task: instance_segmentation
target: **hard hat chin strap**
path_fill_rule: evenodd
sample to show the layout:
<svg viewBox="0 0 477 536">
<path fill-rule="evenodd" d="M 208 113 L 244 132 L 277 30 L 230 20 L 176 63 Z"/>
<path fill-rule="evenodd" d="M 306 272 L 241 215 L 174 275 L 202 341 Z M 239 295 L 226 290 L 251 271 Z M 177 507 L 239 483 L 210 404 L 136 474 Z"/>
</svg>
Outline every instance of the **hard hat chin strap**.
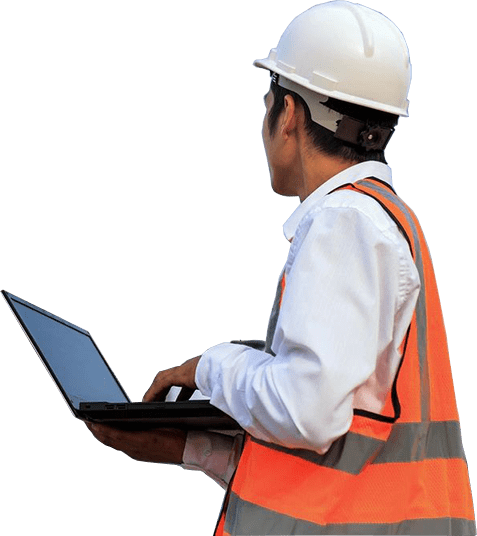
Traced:
<svg viewBox="0 0 477 536">
<path fill-rule="evenodd" d="M 362 121 L 342 114 L 326 106 L 328 97 L 307 88 L 273 72 L 272 74 L 272 80 L 280 86 L 296 93 L 305 101 L 310 111 L 311 117 L 314 122 L 322 126 L 333 133 L 336 138 L 347 143 L 366 149 L 366 151 L 377 151 L 384 150 L 394 131 L 394 128 L 384 128 L 369 121 Z"/>
</svg>

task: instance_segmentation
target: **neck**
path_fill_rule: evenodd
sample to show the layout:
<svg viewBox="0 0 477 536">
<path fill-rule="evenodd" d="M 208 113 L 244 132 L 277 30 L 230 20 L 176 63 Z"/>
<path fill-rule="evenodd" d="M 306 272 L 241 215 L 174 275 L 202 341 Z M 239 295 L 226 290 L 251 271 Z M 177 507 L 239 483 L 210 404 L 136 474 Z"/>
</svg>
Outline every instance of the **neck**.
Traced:
<svg viewBox="0 0 477 536">
<path fill-rule="evenodd" d="M 302 178 L 300 191 L 298 193 L 301 203 L 305 199 L 319 187 L 327 181 L 342 171 L 354 165 L 356 163 L 343 161 L 323 154 L 313 150 L 302 152 L 301 163 L 301 176 Z"/>
</svg>

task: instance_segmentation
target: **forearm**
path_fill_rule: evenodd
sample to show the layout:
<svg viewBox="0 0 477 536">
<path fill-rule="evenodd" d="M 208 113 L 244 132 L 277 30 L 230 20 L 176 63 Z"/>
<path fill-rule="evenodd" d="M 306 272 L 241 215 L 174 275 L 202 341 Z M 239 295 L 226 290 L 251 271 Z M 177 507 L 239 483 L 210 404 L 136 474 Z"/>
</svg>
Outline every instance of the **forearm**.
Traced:
<svg viewBox="0 0 477 536">
<path fill-rule="evenodd" d="M 186 442 L 186 432 L 182 430 L 170 429 L 163 429 L 139 430 L 133 431 L 127 430 L 123 430 L 100 424 L 85 423 L 86 425 L 98 441 L 109 447 L 123 452 L 130 457 L 138 461 L 179 465 L 182 460 Z"/>
</svg>

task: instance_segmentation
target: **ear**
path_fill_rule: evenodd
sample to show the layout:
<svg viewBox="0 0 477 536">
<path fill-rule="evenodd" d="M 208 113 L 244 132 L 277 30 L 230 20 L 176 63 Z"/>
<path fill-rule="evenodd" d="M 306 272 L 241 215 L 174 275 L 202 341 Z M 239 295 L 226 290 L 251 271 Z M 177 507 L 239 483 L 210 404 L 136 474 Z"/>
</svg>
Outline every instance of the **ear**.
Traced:
<svg viewBox="0 0 477 536">
<path fill-rule="evenodd" d="M 281 122 L 281 133 L 287 137 L 289 137 L 290 133 L 296 129 L 297 123 L 297 106 L 294 98 L 289 94 L 287 94 L 284 99 L 284 109 L 283 118 Z"/>
</svg>

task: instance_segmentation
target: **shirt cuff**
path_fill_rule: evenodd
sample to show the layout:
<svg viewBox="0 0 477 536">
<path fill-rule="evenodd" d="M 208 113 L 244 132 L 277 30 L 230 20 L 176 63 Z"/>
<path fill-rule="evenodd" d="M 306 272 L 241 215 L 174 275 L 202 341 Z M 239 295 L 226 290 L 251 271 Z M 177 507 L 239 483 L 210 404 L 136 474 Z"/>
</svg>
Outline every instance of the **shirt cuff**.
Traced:
<svg viewBox="0 0 477 536">
<path fill-rule="evenodd" d="M 243 443 L 243 433 L 240 432 L 233 436 L 216 432 L 188 431 L 186 445 L 184 450 L 182 468 L 189 470 L 199 470 L 205 473 L 222 487 L 226 489 L 237 467 L 241 452 Z"/>
</svg>

